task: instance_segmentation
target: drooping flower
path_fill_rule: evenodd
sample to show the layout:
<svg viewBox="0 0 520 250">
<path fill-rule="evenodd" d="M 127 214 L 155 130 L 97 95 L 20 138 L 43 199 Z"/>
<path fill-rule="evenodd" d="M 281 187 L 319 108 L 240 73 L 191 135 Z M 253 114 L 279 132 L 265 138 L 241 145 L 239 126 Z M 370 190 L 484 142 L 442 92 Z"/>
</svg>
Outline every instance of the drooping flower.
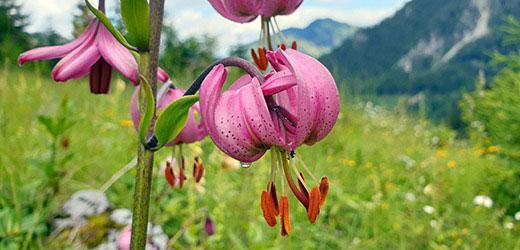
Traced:
<svg viewBox="0 0 520 250">
<path fill-rule="evenodd" d="M 112 76 L 112 68 L 114 68 L 126 78 L 136 85 L 139 83 L 139 75 L 137 62 L 128 49 L 119 43 L 102 23 L 97 19 L 93 19 L 89 24 L 84 32 L 78 38 L 71 42 L 63 45 L 42 47 L 33 49 L 25 52 L 20 55 L 18 59 L 19 66 L 29 61 L 46 60 L 62 58 L 54 68 L 52 72 L 52 79 L 58 82 L 65 82 L 69 80 L 78 79 L 90 74 L 90 91 L 95 94 L 105 94 L 109 92 L 110 84 Z M 158 75 L 158 79 L 163 82 L 168 81 L 169 77 L 164 71 L 159 70 Z"/>
<path fill-rule="evenodd" d="M 310 223 L 314 222 L 329 190 L 329 182 L 325 176 L 320 181 L 308 172 L 317 186 L 311 189 L 306 183 L 304 176 L 292 160 L 292 156 L 297 147 L 303 144 L 313 145 L 327 136 L 335 124 L 339 111 L 339 94 L 334 80 L 328 70 L 315 59 L 292 49 L 285 50 L 280 49 L 275 52 L 269 52 L 268 56 L 273 70 L 265 76 L 265 81 L 246 75 L 237 80 L 225 93 L 221 92 L 228 73 L 223 65 L 216 65 L 201 84 L 200 95 L 201 119 L 214 143 L 225 153 L 242 162 L 249 163 L 256 161 L 270 149 L 272 154 L 272 174 L 267 186 L 267 190 L 262 193 L 261 208 L 268 225 L 272 226 L 276 225 L 276 216 L 281 215 L 282 235 L 288 234 L 290 230 L 288 209 L 285 196 L 285 190 L 282 190 L 282 199 L 279 204 L 275 183 L 275 174 L 278 168 L 284 174 L 291 190 L 296 197 L 306 207 Z M 298 184 L 295 184 L 290 168 L 296 171 Z M 302 160 L 302 168 L 306 168 Z"/>
<path fill-rule="evenodd" d="M 168 183 L 172 187 L 178 187 L 182 189 L 184 182 L 187 178 L 185 174 L 185 161 L 182 148 L 182 145 L 196 142 L 202 140 L 207 134 L 206 130 L 202 123 L 196 119 L 200 110 L 198 102 L 192 106 L 189 112 L 188 119 L 186 124 L 177 137 L 167 144 L 167 146 L 173 147 L 174 152 L 177 147 L 178 149 L 177 156 L 166 162 L 165 177 Z M 184 95 L 185 91 L 182 89 L 174 88 L 173 84 L 166 83 L 158 96 L 157 111 L 159 113 L 167 107 L 173 102 Z M 138 109 L 138 97 L 140 87 L 137 87 L 132 97 L 131 104 L 131 114 L 133 123 L 136 130 L 138 130 L 140 119 L 140 113 Z M 194 179 L 198 184 L 201 180 L 204 172 L 204 166 L 202 161 L 197 155 L 194 160 L 193 175 Z M 173 169 L 177 164 L 179 168 L 176 174 Z"/>
<path fill-rule="evenodd" d="M 203 125 L 198 121 L 196 117 L 200 111 L 199 105 L 197 102 L 190 110 L 187 123 L 183 129 L 176 138 L 167 144 L 167 146 L 173 146 L 178 145 L 183 143 L 187 144 L 202 140 L 207 134 Z M 172 84 L 166 84 L 167 88 L 162 95 L 158 96 L 157 109 L 158 114 L 167 107 L 173 102 L 184 95 L 184 89 L 174 88 Z M 134 92 L 131 102 L 131 114 L 133 123 L 135 128 L 138 129 L 140 118 L 140 113 L 138 109 L 138 103 L 137 101 L 140 87 L 137 87 Z"/>
<path fill-rule="evenodd" d="M 274 45 L 285 50 L 286 48 L 286 39 L 277 24 L 275 17 L 279 15 L 288 15 L 293 13 L 302 4 L 303 0 L 208 0 L 215 10 L 224 17 L 234 22 L 245 23 L 253 21 L 259 16 L 262 18 L 260 39 L 258 49 L 251 49 L 251 55 L 256 65 L 262 70 L 266 70 L 268 65 L 266 53 L 275 49 Z M 294 40 L 292 43 L 292 49 L 296 49 L 297 45 Z"/>
<path fill-rule="evenodd" d="M 204 224 L 204 229 L 205 233 L 209 236 L 211 236 L 215 234 L 215 226 L 213 221 L 209 216 L 207 217 L 206 218 Z"/>
<path fill-rule="evenodd" d="M 230 20 L 241 23 L 245 23 L 253 21 L 259 15 L 263 17 L 268 18 L 280 15 L 287 15 L 293 13 L 301 4 L 304 0 L 208 0 L 211 5 L 224 17 Z"/>
</svg>

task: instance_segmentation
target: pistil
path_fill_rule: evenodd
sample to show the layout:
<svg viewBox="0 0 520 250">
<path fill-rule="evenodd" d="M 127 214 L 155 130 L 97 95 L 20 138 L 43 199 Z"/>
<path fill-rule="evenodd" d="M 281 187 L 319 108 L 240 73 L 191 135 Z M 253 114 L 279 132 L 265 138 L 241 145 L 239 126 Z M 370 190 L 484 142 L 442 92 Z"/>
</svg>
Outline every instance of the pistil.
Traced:
<svg viewBox="0 0 520 250">
<path fill-rule="evenodd" d="M 298 200 L 307 208 L 309 204 L 309 200 L 305 196 L 298 188 L 295 184 L 292 177 L 289 169 L 289 165 L 287 161 L 286 152 L 282 149 L 278 149 L 279 155 L 279 159 L 282 163 L 283 171 L 285 174 L 286 179 L 289 186 L 291 190 Z"/>
</svg>

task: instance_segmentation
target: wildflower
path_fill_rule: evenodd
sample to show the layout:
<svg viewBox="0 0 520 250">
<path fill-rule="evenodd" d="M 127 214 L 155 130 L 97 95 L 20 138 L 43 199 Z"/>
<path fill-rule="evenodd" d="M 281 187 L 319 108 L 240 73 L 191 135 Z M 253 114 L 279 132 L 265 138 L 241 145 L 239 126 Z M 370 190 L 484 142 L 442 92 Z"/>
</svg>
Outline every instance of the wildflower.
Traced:
<svg viewBox="0 0 520 250">
<path fill-rule="evenodd" d="M 163 232 L 160 226 L 154 226 L 149 223 L 148 226 L 149 230 L 148 231 L 146 246 L 145 250 L 162 249 L 166 249 L 168 238 Z M 117 240 L 117 249 L 122 250 L 128 250 L 132 248 L 130 248 L 131 238 L 132 233 L 130 224 L 121 231 Z"/>
<path fill-rule="evenodd" d="M 129 210 L 124 208 L 121 208 L 113 210 L 110 216 L 110 220 L 114 222 L 119 225 L 130 225 L 132 221 L 132 212 Z"/>
<path fill-rule="evenodd" d="M 188 119 L 185 126 L 181 131 L 178 136 L 166 145 L 173 148 L 172 155 L 175 155 L 176 148 L 178 148 L 178 154 L 170 160 L 166 160 L 165 177 L 168 183 L 172 187 L 177 187 L 182 188 L 186 179 L 187 179 L 185 171 L 185 162 L 182 145 L 191 143 L 202 140 L 207 134 L 205 129 L 201 122 L 197 120 L 195 114 L 199 112 L 199 104 L 197 103 L 190 108 Z M 166 108 L 170 104 L 177 99 L 183 96 L 185 90 L 174 88 L 173 84 L 165 84 L 162 93 L 158 98 L 157 108 L 157 112 L 160 112 Z M 136 130 L 138 130 L 140 119 L 140 115 L 138 108 L 137 100 L 140 86 L 135 91 L 131 101 L 131 114 L 133 123 Z M 197 156 L 194 160 L 193 176 L 196 182 L 200 182 L 204 172 L 204 166 L 202 160 Z M 173 171 L 176 161 L 178 164 L 179 169 L 177 172 Z"/>
<path fill-rule="evenodd" d="M 133 124 L 132 120 L 128 119 L 124 119 L 119 122 L 122 127 L 132 127 L 133 125 Z"/>
<path fill-rule="evenodd" d="M 79 218 L 91 216 L 98 215 L 102 213 L 108 209 L 109 205 L 108 199 L 104 193 L 97 190 L 80 190 L 73 194 L 71 198 L 63 205 L 63 212 L 73 218 Z"/>
<path fill-rule="evenodd" d="M 423 211 L 428 214 L 433 214 L 435 212 L 435 208 L 431 206 L 427 205 L 423 207 Z"/>
<path fill-rule="evenodd" d="M 514 216 L 515 220 L 520 221 L 520 211 L 516 213 L 515 214 Z"/>
<path fill-rule="evenodd" d="M 283 50 L 287 50 L 286 38 L 278 26 L 275 17 L 279 15 L 287 15 L 293 13 L 301 4 L 303 0 L 219 0 L 208 0 L 213 7 L 224 17 L 230 20 L 241 23 L 251 22 L 259 16 L 261 16 L 261 30 L 259 44 L 256 49 L 251 49 L 251 56 L 260 70 L 266 71 L 269 65 L 267 53 L 279 48 Z M 293 40 L 291 47 L 294 51 L 298 47 L 297 43 Z"/>
<path fill-rule="evenodd" d="M 204 229 L 205 233 L 209 236 L 211 236 L 215 234 L 215 227 L 212 219 L 208 216 L 209 217 L 206 217 L 204 225 Z"/>
<path fill-rule="evenodd" d="M 126 78 L 136 85 L 139 83 L 139 75 L 137 62 L 130 52 L 116 40 L 107 28 L 97 19 L 93 19 L 82 34 L 75 40 L 69 43 L 63 45 L 42 47 L 30 50 L 21 54 L 18 59 L 18 64 L 23 65 L 26 61 L 46 60 L 62 58 L 53 69 L 52 74 L 53 81 L 61 82 L 65 82 L 69 80 L 81 78 L 89 74 L 90 76 L 90 92 L 96 94 L 105 94 L 109 92 L 111 77 L 112 79 L 112 68 L 114 68 Z M 167 76 L 163 70 L 158 76 L 161 81 L 167 81 Z M 104 11 L 104 1 L 100 1 L 99 9 Z"/>
<path fill-rule="evenodd" d="M 437 222 L 436 220 L 432 220 L 430 221 L 430 225 L 432 228 L 436 228 L 438 223 Z"/>
<path fill-rule="evenodd" d="M 196 118 L 195 114 L 199 112 L 199 105 L 197 102 L 190 110 L 189 114 L 188 119 L 185 126 L 181 131 L 177 137 L 167 144 L 167 146 L 173 146 L 183 144 L 187 144 L 202 140 L 207 134 L 204 127 Z M 166 84 L 164 88 L 166 88 L 162 95 L 158 96 L 157 111 L 159 113 L 169 106 L 172 102 L 183 96 L 185 90 L 174 88 L 172 84 Z M 134 92 L 131 102 L 131 110 L 130 110 L 134 126 L 137 130 L 139 126 L 140 117 L 140 113 L 138 109 L 138 103 L 137 101 L 140 87 L 137 87 Z"/>
<path fill-rule="evenodd" d="M 66 138 L 62 138 L 60 142 L 60 144 L 61 148 L 66 149 L 68 149 L 70 145 L 70 139 Z"/>
<path fill-rule="evenodd" d="M 434 192 L 434 188 L 432 184 L 428 184 L 423 190 L 423 193 L 427 195 L 432 195 Z"/>
<path fill-rule="evenodd" d="M 316 186 L 310 186 L 293 160 L 293 151 L 302 144 L 312 145 L 326 137 L 335 124 L 339 111 L 339 94 L 334 80 L 326 68 L 315 59 L 291 49 L 280 50 L 268 54 L 273 70 L 265 76 L 265 81 L 261 85 L 259 79 L 248 76 L 241 77 L 226 92 L 221 93 L 227 74 L 223 65 L 216 65 L 202 83 L 200 91 L 201 118 L 212 140 L 225 153 L 248 166 L 265 154 L 267 150 L 271 149 L 271 174 L 266 189 L 261 194 L 261 208 L 268 225 L 272 226 L 276 225 L 276 217 L 281 216 L 282 235 L 290 234 L 289 207 L 284 186 L 282 181 L 281 197 L 279 201 L 276 186 L 276 174 L 279 173 L 285 176 L 285 181 L 294 195 L 305 208 L 310 222 L 315 222 L 329 189 L 329 182 L 327 176 L 319 180 L 313 176 L 302 161 L 301 166 L 305 169 Z M 295 173 L 297 182 L 293 177 Z"/>
<path fill-rule="evenodd" d="M 506 229 L 512 230 L 514 227 L 514 223 L 510 222 L 508 222 L 504 225 Z"/>
<path fill-rule="evenodd" d="M 493 206 L 493 202 L 491 198 L 487 196 L 481 195 L 479 195 L 474 198 L 473 203 L 478 206 L 487 207 L 485 208 L 490 208 Z"/>
<path fill-rule="evenodd" d="M 405 195 L 405 199 L 410 202 L 414 202 L 416 201 L 416 197 L 413 193 L 409 192 L 408 191 Z"/>
<path fill-rule="evenodd" d="M 441 158 L 445 158 L 447 156 L 448 152 L 447 150 L 437 150 L 436 153 L 436 157 Z"/>
<path fill-rule="evenodd" d="M 488 152 L 486 153 L 495 153 L 500 151 L 500 147 L 498 146 L 489 146 L 486 151 Z"/>
<path fill-rule="evenodd" d="M 447 162 L 447 164 L 448 168 L 452 169 L 456 168 L 457 164 L 457 162 L 453 160 L 451 160 Z"/>
</svg>

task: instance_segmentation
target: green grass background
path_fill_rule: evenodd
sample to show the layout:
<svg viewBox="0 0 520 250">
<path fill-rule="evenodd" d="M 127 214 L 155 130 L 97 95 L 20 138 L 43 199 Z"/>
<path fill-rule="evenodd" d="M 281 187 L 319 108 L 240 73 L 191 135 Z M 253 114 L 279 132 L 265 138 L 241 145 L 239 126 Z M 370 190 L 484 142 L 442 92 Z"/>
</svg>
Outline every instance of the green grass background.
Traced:
<svg viewBox="0 0 520 250">
<path fill-rule="evenodd" d="M 183 190 L 170 190 L 164 179 L 158 175 L 154 181 L 151 215 L 152 221 L 162 226 L 170 237 L 177 234 L 180 238 L 172 244 L 177 248 L 204 249 L 491 249 L 520 249 L 520 224 L 510 215 L 509 204 L 520 199 L 517 194 L 507 195 L 504 184 L 517 185 L 513 164 L 500 156 L 500 147 L 496 153 L 465 140 L 457 140 L 453 131 L 412 116 L 398 109 L 389 111 L 373 105 L 348 101 L 344 104 L 336 126 L 328 138 L 314 146 L 302 146 L 297 152 L 316 176 L 328 176 L 332 189 L 315 225 L 309 225 L 304 208 L 289 194 L 292 229 L 290 237 L 281 238 L 279 226 L 270 229 L 263 219 L 259 203 L 261 193 L 269 177 L 269 154 L 249 169 L 222 168 L 223 157 L 208 139 L 185 148 L 189 167 L 192 163 L 192 155 L 200 154 L 207 167 L 202 187 L 196 187 L 191 180 Z M 83 189 L 98 189 L 115 173 L 134 158 L 137 143 L 134 129 L 128 125 L 129 101 L 133 88 L 119 80 L 113 80 L 110 96 L 96 96 L 89 94 L 87 82 L 83 80 L 62 84 L 53 83 L 48 77 L 14 68 L 3 67 L 0 75 L 0 249 L 84 248 L 65 236 L 49 237 L 52 232 L 51 219 L 60 212 L 60 206 L 76 191 Z M 59 109 L 59 103 L 65 96 L 70 102 L 70 119 L 75 123 L 65 135 L 70 142 L 69 148 L 59 148 L 58 158 L 70 155 L 71 160 L 60 166 L 60 188 L 57 193 L 49 189 L 40 166 L 49 156 L 51 138 L 36 118 L 40 115 L 54 116 Z M 130 170 L 106 192 L 113 207 L 131 208 L 134 172 Z M 216 235 L 209 237 L 204 235 L 200 211 L 207 211 L 216 224 Z M 473 205 L 475 195 L 488 195 L 495 201 L 491 209 Z M 163 150 L 156 157 L 157 168 L 170 153 Z M 423 206 L 432 206 L 436 211 L 432 214 L 424 213 Z M 414 202 L 406 200 L 407 193 L 416 197 Z"/>
</svg>

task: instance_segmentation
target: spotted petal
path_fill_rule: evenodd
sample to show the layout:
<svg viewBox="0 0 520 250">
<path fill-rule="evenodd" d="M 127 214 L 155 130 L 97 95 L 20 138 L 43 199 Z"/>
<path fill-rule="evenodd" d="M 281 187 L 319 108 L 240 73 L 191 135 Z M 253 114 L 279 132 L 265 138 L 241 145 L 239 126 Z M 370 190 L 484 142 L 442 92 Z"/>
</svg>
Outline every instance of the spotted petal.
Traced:
<svg viewBox="0 0 520 250">
<path fill-rule="evenodd" d="M 272 58 L 276 58 L 277 62 L 283 65 L 292 71 L 297 80 L 297 93 L 289 91 L 285 91 L 279 95 L 280 102 L 290 110 L 296 111 L 296 115 L 298 119 L 296 147 L 304 142 L 305 143 L 311 145 L 321 140 L 330 133 L 337 119 L 339 112 L 339 93 L 334 80 L 327 68 L 315 59 L 295 50 L 288 49 L 286 50 L 277 50 Z"/>
</svg>

